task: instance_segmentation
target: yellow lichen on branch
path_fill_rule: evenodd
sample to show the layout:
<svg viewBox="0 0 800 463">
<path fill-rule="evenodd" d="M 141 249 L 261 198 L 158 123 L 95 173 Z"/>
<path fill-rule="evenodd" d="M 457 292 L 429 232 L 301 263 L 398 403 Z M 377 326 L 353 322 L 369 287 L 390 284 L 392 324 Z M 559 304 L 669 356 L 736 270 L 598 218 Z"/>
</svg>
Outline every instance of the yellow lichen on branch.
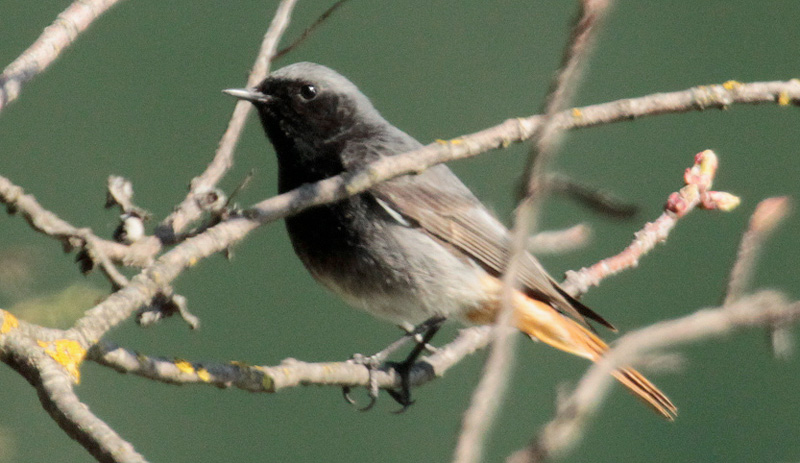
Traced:
<svg viewBox="0 0 800 463">
<path fill-rule="evenodd" d="M 54 340 L 48 342 L 39 340 L 37 344 L 44 349 L 45 353 L 47 354 L 66 369 L 77 385 L 80 381 L 80 374 L 79 367 L 86 355 L 86 350 L 77 341 L 65 339 Z"/>
<path fill-rule="evenodd" d="M 174 364 L 181 372 L 189 374 L 195 374 L 195 369 L 191 363 L 185 360 L 181 359 L 175 359 Z"/>
<path fill-rule="evenodd" d="M 19 326 L 19 322 L 17 318 L 12 314 L 4 310 L 0 309 L 0 313 L 2 311 L 3 319 L 2 325 L 0 325 L 0 334 L 5 334 L 15 329 Z"/>
</svg>

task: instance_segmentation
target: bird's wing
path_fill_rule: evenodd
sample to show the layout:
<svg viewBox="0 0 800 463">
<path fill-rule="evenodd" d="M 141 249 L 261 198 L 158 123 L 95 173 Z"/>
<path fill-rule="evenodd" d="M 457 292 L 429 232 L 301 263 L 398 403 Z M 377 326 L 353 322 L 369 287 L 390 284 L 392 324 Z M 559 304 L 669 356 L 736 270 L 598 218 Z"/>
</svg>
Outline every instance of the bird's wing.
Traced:
<svg viewBox="0 0 800 463">
<path fill-rule="evenodd" d="M 491 274 L 501 275 L 509 258 L 511 240 L 508 231 L 480 202 L 446 165 L 437 165 L 419 174 L 402 176 L 373 187 L 370 191 L 383 205 L 406 219 L 406 225 L 410 222 L 468 255 Z M 530 296 L 548 303 L 585 324 L 585 316 L 613 330 L 613 326 L 599 315 L 563 291 L 532 255 L 526 253 L 523 259 L 520 277 L 526 293 Z"/>
</svg>

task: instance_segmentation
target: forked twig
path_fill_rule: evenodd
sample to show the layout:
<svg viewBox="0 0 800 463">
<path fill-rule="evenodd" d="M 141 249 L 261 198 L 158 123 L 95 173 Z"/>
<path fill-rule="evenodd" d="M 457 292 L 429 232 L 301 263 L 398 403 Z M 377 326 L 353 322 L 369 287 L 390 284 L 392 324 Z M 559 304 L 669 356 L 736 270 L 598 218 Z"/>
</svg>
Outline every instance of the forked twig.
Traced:
<svg viewBox="0 0 800 463">
<path fill-rule="evenodd" d="M 602 260 L 589 267 L 566 272 L 566 279 L 562 286 L 568 292 L 574 296 L 582 295 L 592 286 L 596 286 L 605 278 L 636 266 L 640 258 L 654 248 L 658 243 L 663 242 L 680 219 L 697 207 L 728 211 L 738 206 L 740 199 L 729 193 L 710 190 L 719 164 L 716 154 L 711 149 L 696 154 L 694 165 L 686 170 L 684 177 L 686 185 L 680 190 L 671 194 L 666 203 L 664 213 L 654 221 L 646 224 L 643 229 L 636 233 L 634 241 L 624 250 L 616 255 Z"/>
<path fill-rule="evenodd" d="M 207 191 L 212 190 L 233 165 L 233 154 L 247 118 L 251 111 L 252 105 L 245 101 L 238 101 L 227 127 L 219 143 L 214 157 L 204 172 L 191 181 L 189 194 L 175 209 L 171 214 L 164 219 L 156 230 L 156 234 L 163 242 L 174 243 L 185 229 L 202 214 L 203 210 L 197 203 L 197 199 Z M 288 26 L 292 12 L 297 0 L 282 0 L 263 39 L 260 49 L 247 81 L 247 87 L 253 87 L 266 77 L 280 40 Z"/>
</svg>

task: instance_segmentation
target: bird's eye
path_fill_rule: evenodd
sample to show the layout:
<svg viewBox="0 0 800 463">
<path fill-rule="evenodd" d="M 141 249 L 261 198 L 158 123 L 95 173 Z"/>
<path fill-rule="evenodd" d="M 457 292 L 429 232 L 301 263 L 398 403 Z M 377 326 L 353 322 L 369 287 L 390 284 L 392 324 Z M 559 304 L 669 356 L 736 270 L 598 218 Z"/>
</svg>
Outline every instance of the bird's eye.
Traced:
<svg viewBox="0 0 800 463">
<path fill-rule="evenodd" d="M 318 92 L 317 88 L 313 85 L 307 84 L 300 87 L 299 93 L 301 97 L 305 100 L 312 100 L 317 96 Z"/>
</svg>

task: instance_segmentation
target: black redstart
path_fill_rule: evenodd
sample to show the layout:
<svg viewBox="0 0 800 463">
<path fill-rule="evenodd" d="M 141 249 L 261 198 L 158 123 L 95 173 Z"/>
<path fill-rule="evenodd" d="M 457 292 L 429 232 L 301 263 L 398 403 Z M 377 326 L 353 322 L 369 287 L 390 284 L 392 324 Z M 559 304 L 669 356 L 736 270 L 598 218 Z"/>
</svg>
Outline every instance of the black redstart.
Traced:
<svg viewBox="0 0 800 463">
<path fill-rule="evenodd" d="M 285 219 L 295 252 L 315 279 L 353 305 L 381 318 L 406 326 L 439 316 L 474 324 L 493 324 L 499 310 L 502 285 L 499 279 L 509 256 L 509 232 L 445 165 L 437 165 L 418 174 L 401 176 L 378 185 L 365 192 L 331 204 L 315 207 Z M 257 109 L 264 128 L 275 149 L 279 168 L 279 192 L 283 192 L 345 172 L 356 171 L 377 159 L 418 149 L 423 145 L 385 120 L 353 83 L 327 67 L 311 63 L 295 63 L 272 73 L 254 89 L 225 90 L 228 94 L 251 102 Z M 532 255 L 526 254 L 520 276 L 522 289 L 514 294 L 513 305 L 515 325 L 525 334 L 561 350 L 595 361 L 607 350 L 607 345 L 586 326 L 586 317 L 611 328 L 603 318 L 564 292 Z M 613 372 L 615 377 L 665 418 L 672 419 L 677 410 L 668 398 L 641 374 L 627 367 Z"/>
</svg>

